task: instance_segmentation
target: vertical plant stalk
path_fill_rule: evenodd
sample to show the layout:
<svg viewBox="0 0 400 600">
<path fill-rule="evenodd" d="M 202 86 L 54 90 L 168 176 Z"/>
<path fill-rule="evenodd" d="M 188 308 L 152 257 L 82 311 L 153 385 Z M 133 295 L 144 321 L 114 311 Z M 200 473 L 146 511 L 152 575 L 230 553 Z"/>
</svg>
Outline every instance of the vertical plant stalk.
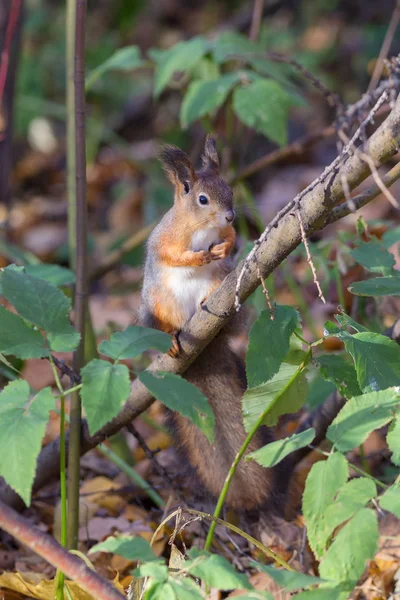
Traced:
<svg viewBox="0 0 400 600">
<path fill-rule="evenodd" d="M 65 440 L 65 394 L 55 365 L 52 357 L 50 355 L 50 362 L 55 381 L 60 395 L 60 471 L 60 484 L 61 506 L 61 545 L 66 548 L 67 542 L 67 497 L 66 474 L 66 463 Z M 59 572 L 57 583 L 57 600 L 64 600 L 64 583 L 65 577 L 63 572 Z"/>
<path fill-rule="evenodd" d="M 75 87 L 74 83 L 75 59 L 75 36 L 76 14 L 76 0 L 67 0 L 66 27 L 66 98 L 67 116 L 66 139 L 67 171 L 67 189 L 68 211 L 68 236 L 69 258 L 70 266 L 75 272 L 76 266 L 76 174 L 75 151 Z"/>
<path fill-rule="evenodd" d="M 73 369 L 79 373 L 84 363 L 84 348 L 87 299 L 88 272 L 87 265 L 87 212 L 86 189 L 86 157 L 85 134 L 85 36 L 86 0 L 76 0 L 75 54 L 74 69 L 75 103 L 75 142 L 76 176 L 76 265 L 75 310 L 75 326 L 81 337 L 79 347 L 74 354 Z M 71 396 L 70 419 L 70 433 L 68 455 L 68 549 L 77 548 L 79 521 L 80 449 L 81 441 L 81 402 L 79 393 L 75 392 Z"/>
<path fill-rule="evenodd" d="M 216 506 L 213 517 L 217 519 L 220 515 L 229 490 L 230 485 L 236 471 L 238 465 L 257 431 L 279 399 L 301 374 L 307 365 L 312 356 L 312 349 L 310 347 L 304 360 L 288 382 L 284 387 L 266 407 L 249 433 L 237 454 L 229 470 L 220 494 Z M 210 527 L 205 544 L 205 550 L 210 550 L 217 521 L 213 521 Z"/>
<path fill-rule="evenodd" d="M 4 203 L 9 215 L 5 224 L 7 235 L 9 232 L 8 221 L 11 208 L 10 175 L 12 160 L 11 153 L 15 82 L 19 55 L 22 26 L 22 0 L 1 0 L 0 5 L 0 46 L 1 50 L 0 63 L 0 203 Z"/>
</svg>

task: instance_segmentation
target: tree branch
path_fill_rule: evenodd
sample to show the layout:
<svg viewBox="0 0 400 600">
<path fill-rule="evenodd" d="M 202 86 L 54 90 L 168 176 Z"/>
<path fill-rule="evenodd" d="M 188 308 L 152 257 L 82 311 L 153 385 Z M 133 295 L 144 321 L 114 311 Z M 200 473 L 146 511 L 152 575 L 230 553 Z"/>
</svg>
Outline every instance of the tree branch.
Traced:
<svg viewBox="0 0 400 600">
<path fill-rule="evenodd" d="M 171 358 L 167 354 L 159 356 L 149 367 L 149 371 L 166 371 L 182 374 L 235 313 L 235 292 L 238 277 L 243 268 L 244 260 L 225 279 L 221 286 L 210 296 L 206 303 L 193 317 L 180 335 L 180 340 L 184 353 L 181 358 Z M 258 268 L 265 279 L 301 243 L 302 237 L 298 220 L 293 212 L 287 211 L 276 223 L 265 240 L 258 248 L 257 261 L 249 264 L 241 285 L 239 298 L 241 305 L 253 293 L 260 283 Z M 344 200 L 344 193 L 340 173 L 334 170 L 329 174 L 329 181 L 318 179 L 316 184 L 302 197 L 301 204 L 303 226 L 307 236 L 324 227 L 332 210 Z M 139 380 L 135 380 L 132 385 L 131 395 L 118 415 L 94 435 L 90 437 L 86 424 L 83 429 L 81 451 L 84 453 L 95 447 L 106 438 L 114 434 L 151 405 L 153 397 Z M 379 127 L 364 146 L 363 151 L 368 153 L 377 164 L 382 164 L 397 152 L 400 142 L 400 97 L 389 116 Z M 38 490 L 53 476 L 57 474 L 59 449 L 59 441 L 55 440 L 44 448 L 40 453 L 34 491 Z M 353 189 L 370 174 L 368 165 L 364 162 L 356 149 L 355 154 L 348 155 L 341 167 L 341 171 L 345 174 L 349 187 Z M 15 504 L 22 502 L 4 483 L 0 488 L 0 497 L 4 502 Z"/>
</svg>

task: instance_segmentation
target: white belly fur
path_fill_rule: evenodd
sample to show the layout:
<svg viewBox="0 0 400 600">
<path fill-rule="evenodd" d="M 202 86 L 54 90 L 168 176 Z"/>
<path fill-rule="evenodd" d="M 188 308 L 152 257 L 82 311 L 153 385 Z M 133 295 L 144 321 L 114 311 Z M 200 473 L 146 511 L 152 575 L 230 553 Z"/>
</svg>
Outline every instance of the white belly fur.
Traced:
<svg viewBox="0 0 400 600">
<path fill-rule="evenodd" d="M 202 300 L 210 293 L 210 290 L 214 283 L 214 273 L 218 266 L 214 261 L 209 264 L 198 267 L 164 267 L 166 276 L 165 280 L 170 292 L 173 293 L 183 312 L 186 312 L 186 321 L 188 321 L 198 309 Z M 192 240 L 192 251 L 209 250 L 210 246 L 220 241 L 218 229 L 200 230 L 194 233 Z"/>
</svg>

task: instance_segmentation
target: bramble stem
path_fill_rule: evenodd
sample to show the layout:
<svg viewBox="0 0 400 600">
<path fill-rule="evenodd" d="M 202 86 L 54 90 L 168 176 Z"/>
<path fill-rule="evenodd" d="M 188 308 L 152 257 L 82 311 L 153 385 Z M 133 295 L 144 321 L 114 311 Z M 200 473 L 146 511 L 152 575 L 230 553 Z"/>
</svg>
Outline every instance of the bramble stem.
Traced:
<svg viewBox="0 0 400 600">
<path fill-rule="evenodd" d="M 229 470 L 220 494 L 214 512 L 214 517 L 218 518 L 221 513 L 230 485 L 239 463 L 247 449 L 257 431 L 279 399 L 303 371 L 311 358 L 312 354 L 312 350 L 310 347 L 306 355 L 305 359 L 293 375 L 288 382 L 269 404 L 262 413 L 253 427 L 247 436 L 244 442 L 238 452 Z M 210 527 L 205 544 L 205 550 L 210 550 L 216 525 L 216 521 L 213 521 Z"/>
</svg>

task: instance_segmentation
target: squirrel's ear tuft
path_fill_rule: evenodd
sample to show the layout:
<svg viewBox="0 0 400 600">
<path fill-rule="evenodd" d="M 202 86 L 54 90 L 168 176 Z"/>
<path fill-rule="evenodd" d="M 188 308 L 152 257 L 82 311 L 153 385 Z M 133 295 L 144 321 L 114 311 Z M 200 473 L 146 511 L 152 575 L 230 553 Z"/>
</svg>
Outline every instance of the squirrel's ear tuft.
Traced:
<svg viewBox="0 0 400 600">
<path fill-rule="evenodd" d="M 216 147 L 216 138 L 214 135 L 208 134 L 206 138 L 204 152 L 202 156 L 203 168 L 205 170 L 213 171 L 218 175 L 220 168 L 219 159 Z"/>
<path fill-rule="evenodd" d="M 158 156 L 168 177 L 175 186 L 182 185 L 186 193 L 189 191 L 196 179 L 194 169 L 190 160 L 186 153 L 177 147 L 170 145 L 165 145 Z"/>
</svg>

